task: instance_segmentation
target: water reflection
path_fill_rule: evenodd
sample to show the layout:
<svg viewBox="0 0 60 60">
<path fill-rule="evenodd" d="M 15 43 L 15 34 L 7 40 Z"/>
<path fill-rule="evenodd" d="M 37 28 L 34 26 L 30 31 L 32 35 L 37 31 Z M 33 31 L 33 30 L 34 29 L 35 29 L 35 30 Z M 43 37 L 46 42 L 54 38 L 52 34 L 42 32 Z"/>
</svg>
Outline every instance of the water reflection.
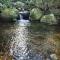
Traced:
<svg viewBox="0 0 60 60">
<path fill-rule="evenodd" d="M 28 30 L 27 26 L 29 23 L 29 21 L 28 20 L 24 21 L 26 20 L 19 20 L 21 21 L 17 21 L 19 22 L 18 27 L 16 27 L 15 32 L 15 37 L 12 38 L 13 42 L 12 40 L 10 51 L 10 54 L 13 55 L 14 59 L 21 60 L 21 59 L 25 59 L 25 57 L 26 57 L 28 53 L 27 52 L 27 46 L 28 34 Z"/>
<path fill-rule="evenodd" d="M 16 23 L 12 24 L 1 24 L 0 27 L 0 50 L 5 53 L 6 51 L 10 53 L 8 54 L 12 56 L 14 60 L 53 60 L 51 58 L 52 54 L 54 57 L 57 53 L 58 57 L 60 57 L 60 52 L 59 54 L 60 50 L 59 52 L 60 48 L 60 42 L 59 44 L 60 40 L 60 35 L 59 31 L 58 34 L 56 29 L 55 31 L 55 27 L 57 26 L 49 26 L 45 24 L 39 23 L 33 23 L 27 20 L 22 20 L 18 21 Z"/>
</svg>

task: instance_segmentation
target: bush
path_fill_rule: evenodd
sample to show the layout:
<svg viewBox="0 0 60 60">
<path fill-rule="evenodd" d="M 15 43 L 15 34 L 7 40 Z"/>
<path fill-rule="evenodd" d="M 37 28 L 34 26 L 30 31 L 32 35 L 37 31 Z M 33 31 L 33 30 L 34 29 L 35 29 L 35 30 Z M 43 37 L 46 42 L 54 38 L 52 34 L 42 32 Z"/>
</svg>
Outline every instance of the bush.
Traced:
<svg viewBox="0 0 60 60">
<path fill-rule="evenodd" d="M 0 2 L 0 12 L 2 10 L 3 6 L 2 2 L 1 4 Z"/>
<path fill-rule="evenodd" d="M 40 19 L 43 14 L 43 12 L 37 8 L 35 8 L 31 10 L 30 13 L 30 19 L 33 20 L 40 20 Z"/>
<path fill-rule="evenodd" d="M 2 11 L 3 10 L 8 7 L 4 4 L 0 3 L 0 14 Z"/>
<path fill-rule="evenodd" d="M 14 5 L 17 9 L 21 10 L 21 8 L 23 8 L 25 4 L 23 2 L 17 1 L 18 2 L 14 3 Z"/>
</svg>

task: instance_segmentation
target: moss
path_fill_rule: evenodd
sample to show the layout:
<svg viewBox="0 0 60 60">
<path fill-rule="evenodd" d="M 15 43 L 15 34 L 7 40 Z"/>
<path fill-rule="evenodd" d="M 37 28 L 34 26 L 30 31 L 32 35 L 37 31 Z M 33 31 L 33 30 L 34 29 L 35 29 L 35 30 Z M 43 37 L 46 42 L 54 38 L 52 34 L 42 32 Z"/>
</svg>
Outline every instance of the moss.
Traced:
<svg viewBox="0 0 60 60">
<path fill-rule="evenodd" d="M 43 12 L 37 8 L 33 8 L 30 12 L 30 19 L 33 20 L 40 20 L 40 19 L 43 14 Z"/>
<path fill-rule="evenodd" d="M 18 14 L 18 10 L 15 8 L 4 8 L 6 9 L 2 10 L 1 17 L 4 18 L 13 19 L 17 18 Z"/>
<path fill-rule="evenodd" d="M 50 24 L 57 24 L 57 21 L 54 15 L 55 14 L 47 14 L 49 15 L 45 15 L 41 18 L 41 22 L 47 23 Z"/>
</svg>

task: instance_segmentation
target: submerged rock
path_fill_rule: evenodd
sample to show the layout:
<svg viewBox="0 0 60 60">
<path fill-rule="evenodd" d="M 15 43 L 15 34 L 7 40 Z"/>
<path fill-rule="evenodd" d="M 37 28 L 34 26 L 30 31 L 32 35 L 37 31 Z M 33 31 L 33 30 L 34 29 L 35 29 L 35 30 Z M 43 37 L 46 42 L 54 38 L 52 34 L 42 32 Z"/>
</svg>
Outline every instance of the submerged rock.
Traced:
<svg viewBox="0 0 60 60">
<path fill-rule="evenodd" d="M 41 18 L 41 22 L 47 23 L 51 25 L 52 24 L 57 24 L 57 21 L 54 15 L 55 14 L 47 14 L 49 15 L 45 15 Z"/>
<path fill-rule="evenodd" d="M 51 54 L 50 56 L 52 60 L 58 60 L 57 55 L 55 54 Z"/>
<path fill-rule="evenodd" d="M 37 8 L 33 8 L 30 12 L 30 19 L 33 20 L 40 20 L 41 17 L 43 13 L 42 12 L 42 11 Z"/>
</svg>

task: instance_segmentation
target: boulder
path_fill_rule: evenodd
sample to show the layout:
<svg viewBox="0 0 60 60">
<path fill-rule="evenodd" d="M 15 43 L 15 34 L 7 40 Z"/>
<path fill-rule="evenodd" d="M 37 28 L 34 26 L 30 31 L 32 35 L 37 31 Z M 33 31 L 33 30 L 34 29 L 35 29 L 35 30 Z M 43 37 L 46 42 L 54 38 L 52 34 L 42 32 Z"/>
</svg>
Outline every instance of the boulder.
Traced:
<svg viewBox="0 0 60 60">
<path fill-rule="evenodd" d="M 33 8 L 30 12 L 30 20 L 40 20 L 40 19 L 43 14 L 43 13 L 40 9 L 36 8 Z"/>
<path fill-rule="evenodd" d="M 52 60 L 58 60 L 57 55 L 55 54 L 51 54 L 50 56 Z"/>
<path fill-rule="evenodd" d="M 12 20 L 16 21 L 13 19 L 16 19 L 18 15 L 18 10 L 15 8 L 4 8 L 6 9 L 2 10 L 1 17 L 0 15 L 1 20 L 6 21 L 11 21 L 9 20 L 14 21 Z"/>
<path fill-rule="evenodd" d="M 49 25 L 53 24 L 57 24 L 57 21 L 54 15 L 55 14 L 47 14 L 49 15 L 44 15 L 41 19 L 40 21 L 46 23 L 51 24 Z"/>
</svg>

